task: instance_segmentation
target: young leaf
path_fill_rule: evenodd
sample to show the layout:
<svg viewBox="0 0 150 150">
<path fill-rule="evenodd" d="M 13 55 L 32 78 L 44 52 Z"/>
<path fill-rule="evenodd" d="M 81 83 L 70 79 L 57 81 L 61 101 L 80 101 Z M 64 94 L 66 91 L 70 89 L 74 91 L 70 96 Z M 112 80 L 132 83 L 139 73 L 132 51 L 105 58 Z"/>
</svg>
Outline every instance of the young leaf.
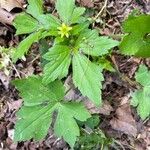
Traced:
<svg viewBox="0 0 150 150">
<path fill-rule="evenodd" d="M 21 42 L 15 52 L 13 56 L 13 60 L 15 63 L 18 59 L 23 57 L 28 51 L 30 47 L 33 43 L 37 41 L 41 38 L 41 33 L 43 32 L 39 31 L 34 33 L 33 33 L 26 38 L 22 41 Z"/>
<path fill-rule="evenodd" d="M 101 59 L 100 57 L 96 63 L 97 64 L 103 69 L 105 69 L 111 72 L 115 72 L 115 69 L 113 67 L 111 62 L 105 58 L 102 57 Z"/>
<path fill-rule="evenodd" d="M 150 32 L 149 23 L 150 25 L 150 15 L 139 15 L 141 16 L 136 16 L 130 17 L 124 22 L 123 27 L 125 33 L 129 33 L 123 39 L 120 46 L 121 53 L 127 55 L 134 55 L 140 57 L 150 57 L 150 37 L 149 39 L 148 35 Z"/>
<path fill-rule="evenodd" d="M 75 25 L 71 31 L 71 35 L 77 35 L 85 30 L 89 27 L 89 22 L 85 22 L 83 23 L 82 23 Z"/>
<path fill-rule="evenodd" d="M 93 101 L 96 105 L 100 105 L 101 103 L 101 90 L 102 86 L 101 83 L 104 79 L 102 74 L 101 71 L 100 67 L 95 64 L 91 62 L 90 61 L 87 57 L 83 55 L 78 53 L 73 56 L 73 81 L 76 87 L 78 87 L 81 92 L 84 96 L 86 96 Z"/>
<path fill-rule="evenodd" d="M 14 27 L 17 29 L 16 34 L 17 35 L 21 34 L 25 34 L 33 32 L 37 30 L 38 28 L 38 21 L 31 17 L 31 16 L 24 13 L 23 13 L 19 14 L 19 15 L 15 17 L 15 19 L 13 23 Z"/>
<path fill-rule="evenodd" d="M 132 105 L 136 107 L 137 107 L 138 114 L 140 115 L 143 120 L 150 116 L 150 89 L 149 91 L 150 87 L 150 70 L 149 72 L 145 65 L 141 65 L 135 77 L 137 82 L 138 82 L 142 85 L 145 86 L 141 89 L 136 91 L 132 94 L 131 106 Z"/>
<path fill-rule="evenodd" d="M 148 71 L 148 68 L 144 65 L 140 65 L 140 66 L 137 73 L 136 73 L 135 77 L 137 82 L 138 82 L 143 86 L 149 86 L 150 84 L 150 71 Z"/>
<path fill-rule="evenodd" d="M 70 22 L 75 6 L 75 0 L 57 0 L 56 4 L 56 8 L 61 20 L 66 24 L 68 24 L 69 26 Z"/>
<path fill-rule="evenodd" d="M 43 26 L 46 30 L 51 30 L 49 29 L 53 30 L 57 30 L 57 28 L 61 26 L 61 24 L 59 20 L 54 16 L 50 14 L 42 14 L 44 15 L 40 15 L 38 18 L 38 20 Z"/>
<path fill-rule="evenodd" d="M 132 94 L 131 106 L 132 105 L 135 107 L 137 107 L 137 111 L 140 116 L 143 120 L 150 116 L 150 92 L 149 88 L 150 90 L 150 85 L 145 87 L 144 86 L 143 90 L 139 90 Z"/>
<path fill-rule="evenodd" d="M 31 14 L 34 18 L 38 18 L 38 15 L 39 17 L 42 13 L 43 15 L 43 0 L 28 0 L 29 5 L 28 5 L 27 9 L 27 13 Z"/>
<path fill-rule="evenodd" d="M 84 14 L 85 10 L 85 8 L 83 7 L 76 7 L 73 12 L 71 19 L 71 23 L 74 24 L 74 23 L 78 23 L 79 19 L 81 16 L 82 15 Z"/>
<path fill-rule="evenodd" d="M 66 142 L 73 148 L 74 145 L 76 141 L 77 136 L 81 135 L 80 134 L 80 131 L 78 126 L 75 120 L 76 119 L 80 121 L 85 121 L 89 118 L 91 117 L 87 110 L 84 107 L 81 103 L 65 103 L 67 104 L 62 104 L 60 105 L 58 110 L 58 114 L 54 128 L 54 131 L 57 136 L 61 138 L 62 136 Z"/>
<path fill-rule="evenodd" d="M 81 33 L 81 34 L 78 39 L 76 43 L 76 46 L 79 46 L 82 51 L 86 54 L 94 56 L 101 56 L 107 54 L 109 49 L 110 49 L 118 45 L 119 44 L 118 41 L 113 40 L 108 38 L 109 37 L 99 37 L 98 32 L 95 30 L 88 30 L 85 32 Z"/>
<path fill-rule="evenodd" d="M 64 77 L 68 74 L 68 71 L 71 61 L 70 48 L 66 46 L 60 45 L 52 47 L 48 53 L 44 56 L 45 59 L 50 61 L 49 63 L 45 65 L 44 69 L 44 73 L 43 82 L 46 84 L 51 82 L 58 78 L 60 79 Z"/>
</svg>

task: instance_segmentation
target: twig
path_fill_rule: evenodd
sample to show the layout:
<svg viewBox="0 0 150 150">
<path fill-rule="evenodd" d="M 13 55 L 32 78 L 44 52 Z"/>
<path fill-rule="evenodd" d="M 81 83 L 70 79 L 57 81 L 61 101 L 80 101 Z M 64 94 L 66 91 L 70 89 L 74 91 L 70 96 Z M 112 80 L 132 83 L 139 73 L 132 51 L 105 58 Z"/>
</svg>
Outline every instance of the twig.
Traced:
<svg viewBox="0 0 150 150">
<path fill-rule="evenodd" d="M 95 17 L 94 20 L 95 20 L 99 17 L 106 7 L 108 2 L 108 0 L 105 0 L 104 4 L 102 8 L 99 12 Z"/>
<path fill-rule="evenodd" d="M 39 54 L 28 64 L 31 65 L 32 65 L 33 62 L 40 58 L 40 54 Z"/>
<path fill-rule="evenodd" d="M 120 146 L 123 150 L 125 150 L 125 149 L 121 142 L 120 142 L 116 140 L 113 141 Z"/>
<path fill-rule="evenodd" d="M 70 86 L 69 88 L 65 93 L 66 96 L 70 91 L 72 88 Z"/>
<path fill-rule="evenodd" d="M 21 78 L 21 77 L 18 71 L 14 65 L 15 64 L 11 63 L 13 68 L 14 68 L 14 69 L 16 73 L 19 78 L 20 80 Z"/>
</svg>

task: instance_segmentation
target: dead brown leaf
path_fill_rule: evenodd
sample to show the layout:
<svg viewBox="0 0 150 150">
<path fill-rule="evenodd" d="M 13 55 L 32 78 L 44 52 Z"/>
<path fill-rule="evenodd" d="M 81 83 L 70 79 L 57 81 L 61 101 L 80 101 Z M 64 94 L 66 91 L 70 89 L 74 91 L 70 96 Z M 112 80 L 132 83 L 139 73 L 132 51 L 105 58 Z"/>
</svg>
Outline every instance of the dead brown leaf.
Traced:
<svg viewBox="0 0 150 150">
<path fill-rule="evenodd" d="M 5 24 L 10 24 L 11 25 L 13 20 L 14 20 L 15 17 L 16 16 L 8 12 L 1 8 L 0 9 L 0 22 L 1 22 Z"/>
<path fill-rule="evenodd" d="M 137 133 L 137 130 L 136 123 L 131 113 L 130 105 L 129 104 L 125 104 L 123 105 L 116 110 L 116 115 L 117 117 L 112 119 L 110 122 L 111 125 L 114 130 L 117 130 L 129 135 L 136 137 Z"/>
<path fill-rule="evenodd" d="M 94 7 L 94 4 L 93 0 L 78 0 L 76 1 L 82 5 L 82 6 L 90 8 Z"/>
<path fill-rule="evenodd" d="M 5 75 L 3 71 L 0 71 L 0 80 L 3 84 L 6 90 L 8 90 L 10 81 L 10 77 Z"/>
<path fill-rule="evenodd" d="M 139 143 L 136 142 L 136 146 L 139 146 L 143 148 L 142 150 L 145 149 L 143 150 L 147 149 L 145 150 L 150 150 L 150 127 L 147 123 L 146 127 L 145 125 L 141 132 L 137 137 L 137 138 L 140 142 L 140 146 Z M 150 124 L 150 121 L 149 122 Z"/>
<path fill-rule="evenodd" d="M 9 111 L 14 110 L 19 110 L 19 108 L 20 108 L 22 104 L 22 100 L 20 98 L 19 100 L 11 102 L 7 102 L 9 110 Z"/>
<path fill-rule="evenodd" d="M 4 122 L 0 123 L 0 139 L 1 141 L 4 136 L 5 136 L 6 132 L 6 128 L 4 127 L 6 127 L 6 123 L 2 123 Z"/>
<path fill-rule="evenodd" d="M 84 100 L 84 103 L 86 107 L 90 112 L 92 114 L 97 114 L 110 115 L 110 114 L 113 110 L 112 106 L 110 105 L 108 101 L 104 101 L 102 107 L 99 107 L 99 108 L 95 106 L 92 102 L 88 100 Z"/>
<path fill-rule="evenodd" d="M 12 9 L 17 8 L 22 8 L 22 3 L 21 5 L 20 1 L 16 0 L 0 0 L 0 7 L 8 11 L 9 13 Z"/>
</svg>

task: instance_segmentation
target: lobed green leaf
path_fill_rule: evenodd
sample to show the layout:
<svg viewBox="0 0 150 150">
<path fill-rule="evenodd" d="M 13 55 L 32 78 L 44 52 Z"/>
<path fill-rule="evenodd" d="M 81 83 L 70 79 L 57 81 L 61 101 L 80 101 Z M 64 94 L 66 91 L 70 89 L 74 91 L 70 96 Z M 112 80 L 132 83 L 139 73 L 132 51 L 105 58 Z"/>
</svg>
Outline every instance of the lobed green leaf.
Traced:
<svg viewBox="0 0 150 150">
<path fill-rule="evenodd" d="M 101 71 L 100 67 L 93 63 L 85 56 L 81 54 L 78 53 L 73 56 L 73 81 L 76 87 L 78 87 L 78 88 L 84 96 L 86 96 L 97 105 L 101 105 L 101 89 L 102 87 L 101 82 L 104 80 L 103 75 L 101 72 Z"/>
<path fill-rule="evenodd" d="M 59 137 L 63 137 L 66 142 L 73 148 L 74 145 L 76 141 L 77 137 L 78 136 L 80 135 L 80 131 L 75 119 L 82 121 L 86 121 L 87 119 L 91 117 L 88 111 L 84 108 L 83 104 L 79 103 L 72 102 L 72 103 L 61 104 L 59 107 L 58 112 L 58 114 L 54 128 L 54 130 L 55 134 Z"/>
<path fill-rule="evenodd" d="M 118 45 L 119 43 L 120 42 L 111 39 L 107 37 L 101 36 L 100 38 L 98 32 L 95 30 L 89 30 L 89 29 L 85 32 L 81 33 L 76 43 L 76 46 L 79 46 L 80 50 L 84 52 L 86 54 L 94 56 L 101 56 L 107 54 L 109 49 L 110 49 Z"/>
<path fill-rule="evenodd" d="M 148 71 L 147 67 L 143 65 L 141 65 L 135 77 L 137 82 L 139 82 L 143 87 L 142 89 L 138 90 L 135 91 L 132 95 L 131 105 L 134 105 L 132 106 L 137 107 L 137 111 L 140 116 L 143 120 L 150 116 L 150 71 Z"/>
<path fill-rule="evenodd" d="M 48 130 L 52 121 L 52 117 L 54 112 L 58 112 L 55 123 L 54 124 L 54 131 L 57 136 L 64 139 L 69 145 L 73 148 L 74 145 L 78 136 L 80 135 L 80 131 L 78 126 L 76 122 L 76 119 L 80 121 L 85 121 L 89 118 L 91 117 L 89 113 L 86 109 L 82 103 L 74 102 L 65 102 L 61 100 L 64 98 L 64 88 L 61 82 L 59 81 L 52 82 L 51 84 L 45 85 L 42 82 L 42 77 L 36 76 L 32 76 L 25 79 L 17 80 L 13 81 L 13 83 L 17 88 L 19 90 L 24 101 L 24 104 L 17 114 L 18 119 L 16 124 L 15 127 L 15 141 L 25 141 L 31 139 L 40 140 L 44 138 L 48 132 Z"/>
<path fill-rule="evenodd" d="M 46 60 L 50 60 L 50 62 L 49 63 L 45 65 L 44 70 L 44 75 L 43 82 L 46 83 L 44 84 L 49 83 L 53 81 L 58 78 L 61 79 L 66 76 L 67 76 L 69 68 L 71 61 L 70 48 L 66 46 L 60 45 L 54 45 L 47 54 L 46 53 L 44 57 Z"/>
<path fill-rule="evenodd" d="M 150 25 L 150 15 L 142 15 L 138 16 L 134 16 L 130 17 L 124 22 L 123 27 L 125 33 L 128 33 L 123 39 L 120 45 L 120 49 L 122 54 L 129 55 L 134 55 L 138 57 L 142 57 L 147 58 L 145 57 L 150 57 L 150 39 L 148 35 L 150 32 L 149 23 Z"/>
</svg>

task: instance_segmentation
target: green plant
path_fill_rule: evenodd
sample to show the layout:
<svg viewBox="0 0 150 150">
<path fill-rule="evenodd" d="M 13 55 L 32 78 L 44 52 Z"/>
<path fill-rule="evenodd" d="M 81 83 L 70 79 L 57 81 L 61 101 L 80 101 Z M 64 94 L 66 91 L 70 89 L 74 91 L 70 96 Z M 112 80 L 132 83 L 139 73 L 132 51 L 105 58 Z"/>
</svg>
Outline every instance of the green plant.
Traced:
<svg viewBox="0 0 150 150">
<path fill-rule="evenodd" d="M 149 37 L 150 31 L 150 26 L 149 28 L 150 22 L 150 15 L 145 15 L 143 14 L 138 16 L 135 14 L 131 14 L 128 19 L 124 22 L 123 27 L 125 33 L 127 33 L 123 39 L 120 45 L 120 49 L 122 54 L 129 55 L 133 55 L 138 57 L 142 57 L 146 58 L 150 57 L 150 35 Z"/>
<path fill-rule="evenodd" d="M 47 133 L 51 123 L 52 123 L 53 114 L 56 110 L 57 112 L 57 117 L 54 126 L 54 130 L 55 134 L 59 137 L 63 137 L 65 141 L 69 143 L 69 145 L 73 148 L 74 145 L 77 137 L 78 136 L 80 135 L 79 127 L 78 126 L 75 119 L 79 120 L 80 121 L 86 121 L 90 116 L 89 112 L 85 109 L 83 104 L 82 103 L 74 102 L 65 102 L 64 99 L 65 94 L 65 90 L 61 81 L 55 81 L 51 83 L 46 86 L 42 83 L 42 77 L 36 76 L 31 76 L 26 79 L 18 80 L 13 81 L 13 83 L 17 88 L 20 92 L 20 96 L 23 97 L 24 103 L 24 104 L 21 109 L 17 114 L 18 118 L 20 118 L 16 124 L 15 129 L 15 140 L 18 141 L 22 141 L 33 138 L 36 140 L 39 140 L 46 136 Z"/>
<path fill-rule="evenodd" d="M 81 129 L 81 134 L 76 143 L 74 149 L 77 150 L 79 149 L 84 150 L 95 150 L 102 149 L 100 150 L 109 149 L 112 144 L 114 143 L 112 138 L 107 138 L 104 133 L 100 130 L 98 126 L 99 126 L 100 120 L 98 115 L 93 115 L 92 117 L 87 119 L 88 120 L 84 122 L 80 122 L 78 123 Z"/>
<path fill-rule="evenodd" d="M 15 128 L 15 141 L 23 141 L 34 138 L 34 139 L 39 140 L 45 137 L 53 120 L 54 122 L 54 132 L 59 138 L 63 137 L 66 142 L 73 148 L 76 141 L 80 134 L 78 123 L 83 122 L 91 128 L 95 128 L 94 124 L 99 124 L 99 118 L 96 117 L 91 119 L 89 113 L 81 102 L 77 102 L 73 100 L 69 102 L 65 100 L 65 91 L 63 84 L 60 80 L 67 76 L 70 72 L 72 76 L 74 85 L 79 89 L 83 96 L 86 96 L 99 107 L 102 103 L 101 96 L 102 82 L 104 79 L 102 72 L 104 68 L 110 71 L 115 71 L 107 59 L 110 55 L 111 49 L 118 45 L 119 42 L 105 36 L 99 36 L 99 32 L 97 30 L 89 28 L 91 23 L 87 18 L 82 15 L 85 13 L 85 8 L 81 7 L 76 7 L 75 0 L 57 0 L 56 5 L 56 9 L 59 17 L 53 16 L 55 15 L 45 13 L 43 7 L 43 0 L 28 0 L 28 6 L 26 12 L 22 13 L 16 17 L 13 24 L 16 29 L 16 35 L 30 34 L 22 40 L 16 49 L 12 59 L 15 62 L 23 57 L 27 54 L 29 49 L 33 43 L 38 42 L 43 43 L 43 39 L 50 38 L 52 47 L 48 45 L 42 47 L 47 47 L 47 51 L 41 52 L 43 72 L 42 76 L 32 76 L 25 79 L 17 80 L 13 81 L 14 86 L 15 85 L 24 101 L 23 105 L 17 114 L 18 118 Z M 122 54 L 146 57 L 150 56 L 149 50 L 150 46 L 149 44 L 150 40 L 149 35 L 150 31 L 149 29 L 150 15 L 142 15 L 138 16 L 131 15 L 124 24 L 124 30 L 127 34 L 123 39 L 120 46 Z M 142 85 L 144 86 L 143 89 L 137 91 L 133 94 L 132 105 L 137 106 L 138 112 L 143 119 L 149 116 L 149 90 L 148 92 L 149 85 L 147 80 L 146 84 L 139 76 L 144 73 L 149 78 L 149 74 L 146 68 L 142 66 L 136 76 L 136 80 Z M 111 140 L 109 141 L 102 132 L 97 131 L 88 136 L 83 135 L 80 139 L 80 145 L 84 145 L 85 137 L 87 141 L 85 148 L 92 148 L 94 147 L 93 143 L 105 145 L 109 145 Z M 141 97 L 143 101 L 139 101 Z"/>
<path fill-rule="evenodd" d="M 75 149 L 76 150 L 80 149 L 81 150 L 99 150 L 99 149 L 103 150 L 107 149 L 106 150 L 110 149 L 110 147 L 113 142 L 114 141 L 110 138 L 107 138 L 101 130 L 94 130 L 96 131 L 92 131 L 94 132 L 90 134 L 85 133 L 81 133 L 83 134 L 79 137 L 79 140 L 75 146 L 74 150 Z"/>
<path fill-rule="evenodd" d="M 133 93 L 132 92 L 132 96 L 131 105 L 133 105 L 135 107 L 137 107 L 137 111 L 140 116 L 143 120 L 150 116 L 150 71 L 148 71 L 147 67 L 145 65 L 141 65 L 139 68 L 138 73 L 137 71 L 135 77 L 137 82 L 141 84 L 140 85 L 143 87 L 141 89 L 137 90 Z"/>
<path fill-rule="evenodd" d="M 17 30 L 15 34 L 31 34 L 23 40 L 19 45 L 13 56 L 13 61 L 15 62 L 26 54 L 33 43 L 45 38 L 50 37 L 53 42 L 53 46 L 49 49 L 47 53 L 41 56 L 46 60 L 42 77 L 35 76 L 24 79 L 14 81 L 13 84 L 16 86 L 24 100 L 24 103 L 21 109 L 18 113 L 18 120 L 15 129 L 15 140 L 18 141 L 27 140 L 33 138 L 37 140 L 44 138 L 52 121 L 52 116 L 53 112 L 57 111 L 57 118 L 54 127 L 55 134 L 59 137 L 63 137 L 66 142 L 73 148 L 77 136 L 79 136 L 79 129 L 75 120 L 86 121 L 90 116 L 89 112 L 84 108 L 82 103 L 72 102 L 68 102 L 63 99 L 65 95 L 64 90 L 61 84 L 57 79 L 61 79 L 67 76 L 71 63 L 72 65 L 73 83 L 81 92 L 85 96 L 86 96 L 98 106 L 102 104 L 101 99 L 101 92 L 103 77 L 102 71 L 104 67 L 98 64 L 93 61 L 95 57 L 104 57 L 111 52 L 109 50 L 118 45 L 119 42 L 111 39 L 105 36 L 99 36 L 99 31 L 89 29 L 90 22 L 83 15 L 85 11 L 85 8 L 75 6 L 75 0 L 57 0 L 56 5 L 56 9 L 60 19 L 50 14 L 45 14 L 43 10 L 43 0 L 28 0 L 29 5 L 28 5 L 26 13 L 22 13 L 15 18 L 14 25 Z M 105 59 L 102 64 L 109 64 Z"/>
<path fill-rule="evenodd" d="M 28 37 L 20 43 L 14 55 L 15 62 L 19 58 L 21 58 L 25 54 L 32 43 L 46 36 L 54 36 L 54 43 L 50 50 L 42 57 L 48 61 L 44 68 L 43 83 L 47 84 L 57 79 L 61 79 L 67 76 L 70 64 L 72 63 L 73 77 L 73 81 L 76 87 L 80 90 L 83 95 L 88 97 L 97 105 L 101 105 L 101 89 L 102 87 L 101 82 L 103 81 L 102 68 L 89 60 L 90 56 L 102 56 L 108 54 L 109 52 L 108 50 L 118 45 L 118 42 L 108 38 L 108 37 L 99 36 L 98 31 L 89 29 L 88 30 L 89 22 L 86 18 L 82 16 L 86 8 L 76 7 L 74 0 L 65 1 L 57 0 L 56 4 L 56 8 L 59 15 L 60 20 L 53 16 L 49 14 L 43 14 L 41 0 L 35 1 L 36 0 L 31 1 L 29 0 L 29 5 L 27 9 L 28 14 L 24 13 L 20 15 L 15 19 L 14 24 L 17 30 L 17 34 L 21 34 L 25 33 L 34 32 Z M 28 23 L 28 27 L 24 25 Z M 34 16 L 37 20 L 33 19 Z M 34 15 L 37 11 L 36 16 Z"/>
</svg>

